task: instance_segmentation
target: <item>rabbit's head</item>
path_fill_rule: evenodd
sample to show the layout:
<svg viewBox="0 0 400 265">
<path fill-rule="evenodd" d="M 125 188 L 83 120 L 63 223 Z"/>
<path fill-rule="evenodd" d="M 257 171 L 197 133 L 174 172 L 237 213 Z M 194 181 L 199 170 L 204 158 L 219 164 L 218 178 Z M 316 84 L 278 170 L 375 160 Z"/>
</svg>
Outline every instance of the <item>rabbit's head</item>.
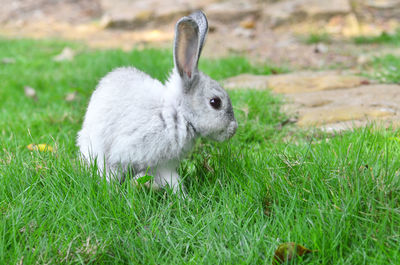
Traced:
<svg viewBox="0 0 400 265">
<path fill-rule="evenodd" d="M 175 74 L 179 80 L 177 85 L 180 87 L 183 107 L 187 117 L 190 121 L 195 131 L 202 136 L 210 138 L 218 141 L 222 141 L 233 136 L 237 128 L 237 124 L 230 99 L 226 91 L 217 82 L 198 70 L 198 62 L 208 28 L 208 23 L 206 17 L 201 11 L 197 11 L 186 17 L 181 18 L 176 25 L 174 53 Z"/>
</svg>

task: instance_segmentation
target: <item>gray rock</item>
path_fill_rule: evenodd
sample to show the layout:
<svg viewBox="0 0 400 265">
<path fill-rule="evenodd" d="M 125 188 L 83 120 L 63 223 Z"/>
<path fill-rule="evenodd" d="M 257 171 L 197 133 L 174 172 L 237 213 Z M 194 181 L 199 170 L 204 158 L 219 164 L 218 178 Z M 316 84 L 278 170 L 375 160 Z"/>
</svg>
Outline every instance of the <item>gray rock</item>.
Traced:
<svg viewBox="0 0 400 265">
<path fill-rule="evenodd" d="M 186 0 L 175 1 L 169 0 L 159 1 L 161 0 L 140 0 L 136 1 L 122 0 L 101 0 L 101 5 L 107 20 L 106 26 L 113 28 L 136 29 L 146 27 L 151 27 L 163 25 L 166 23 L 173 23 L 181 17 L 188 14 L 197 9 L 200 9 L 206 5 L 215 1 L 216 0 L 208 0 L 197 2 Z"/>
<path fill-rule="evenodd" d="M 20 0 L 16 1 L 0 0 L 0 22 L 2 23 L 20 21 L 24 22 L 41 21 L 52 21 L 74 23 L 74 24 L 79 23 L 87 22 L 101 16 L 102 11 L 100 7 L 99 0 L 66 0 L 60 1 L 38 0 Z"/>
<path fill-rule="evenodd" d="M 346 14 L 351 12 L 351 7 L 348 0 L 332 0 L 327 3 L 326 1 L 314 0 L 286 0 L 265 6 L 267 7 L 263 9 L 263 18 L 269 25 L 273 27 L 288 23 L 293 23 L 298 21 L 302 21 L 309 18 L 316 19 L 314 18 L 323 19 L 338 15 Z"/>
<path fill-rule="evenodd" d="M 258 3 L 254 1 L 228 1 L 224 2 L 220 2 L 212 4 L 206 6 L 204 10 L 211 22 L 212 21 L 216 21 L 220 22 L 227 23 L 237 22 L 247 17 L 251 16 L 256 18 L 261 15 L 261 9 Z"/>
<path fill-rule="evenodd" d="M 346 89 L 358 86 L 368 81 L 366 78 L 349 74 L 344 74 L 334 71 L 315 72 L 306 71 L 304 72 L 298 72 L 268 76 L 262 75 L 243 74 L 226 79 L 223 83 L 224 83 L 225 88 L 229 89 L 248 88 L 257 90 L 270 89 L 275 92 L 279 93 L 288 94 L 306 93 L 310 92 L 342 89 Z"/>
<path fill-rule="evenodd" d="M 364 1 L 368 7 L 376 8 L 381 9 L 388 9 L 393 8 L 400 7 L 400 0 L 366 0 L 368 1 Z"/>
</svg>

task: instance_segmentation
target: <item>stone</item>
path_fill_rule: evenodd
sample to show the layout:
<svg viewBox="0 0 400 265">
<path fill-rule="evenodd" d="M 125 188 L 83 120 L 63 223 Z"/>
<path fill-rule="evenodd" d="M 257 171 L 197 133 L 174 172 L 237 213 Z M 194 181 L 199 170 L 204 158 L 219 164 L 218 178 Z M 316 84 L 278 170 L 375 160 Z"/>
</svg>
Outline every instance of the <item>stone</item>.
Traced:
<svg viewBox="0 0 400 265">
<path fill-rule="evenodd" d="M 350 4 L 348 0 L 330 0 L 328 5 L 325 1 L 315 0 L 302 0 L 300 6 L 303 11 L 307 13 L 309 17 L 326 16 L 330 16 L 338 14 L 346 14 L 350 12 L 351 8 Z"/>
<path fill-rule="evenodd" d="M 343 89 L 354 87 L 361 84 L 365 78 L 359 76 L 351 75 L 341 75 L 336 73 L 326 72 L 315 74 L 297 74 L 299 73 L 281 75 L 271 76 L 269 82 L 269 86 L 274 92 L 286 94 L 290 94 L 302 92 L 308 92 L 328 90 Z"/>
<path fill-rule="evenodd" d="M 398 7 L 400 6 L 400 1 L 398 0 L 369 0 L 365 1 L 367 6 L 369 7 L 383 9 L 388 9 Z"/>
<path fill-rule="evenodd" d="M 400 124 L 400 85 L 390 84 L 373 84 L 363 85 L 343 90 L 338 90 L 320 91 L 300 93 L 287 95 L 287 104 L 285 109 L 298 116 L 298 125 L 304 127 L 317 127 L 327 131 L 338 131 L 363 126 L 370 122 L 381 122 L 386 124 L 396 122 Z"/>
<path fill-rule="evenodd" d="M 343 89 L 349 88 L 361 85 L 367 79 L 363 77 L 352 75 L 343 75 L 332 71 L 327 72 L 301 72 L 285 74 L 266 76 L 244 74 L 229 78 L 224 81 L 224 85 L 226 89 L 249 88 L 259 90 L 268 89 L 268 88 L 275 92 L 285 94 L 291 94 L 303 92 L 308 92 L 328 90 Z"/>
<path fill-rule="evenodd" d="M 302 127 L 307 126 L 316 126 L 335 123 L 346 121 L 355 120 L 374 119 L 391 116 L 395 115 L 395 112 L 388 109 L 383 108 L 379 108 L 356 106 L 344 106 L 340 107 L 332 108 L 309 112 L 299 117 L 297 124 Z"/>
<path fill-rule="evenodd" d="M 315 99 L 309 100 L 310 101 L 304 103 L 304 106 L 312 108 L 321 107 L 329 104 L 333 101 L 328 99 L 323 99 L 317 98 L 319 99 Z"/>
<path fill-rule="evenodd" d="M 345 14 L 351 12 L 351 7 L 348 0 L 331 0 L 328 5 L 325 1 L 315 0 L 287 0 L 285 1 L 280 1 L 276 3 L 268 5 L 263 11 L 263 16 L 266 20 L 267 23 L 274 27 L 284 24 L 296 22 L 305 20 L 310 18 L 315 19 L 324 19 L 340 14 L 340 15 Z"/>
<path fill-rule="evenodd" d="M 113 15 L 105 14 L 107 19 L 105 24 L 103 21 L 102 25 L 107 28 L 115 28 L 132 29 L 136 28 L 143 27 L 152 19 L 154 13 L 152 11 L 148 10 L 142 10 L 142 11 L 125 16 L 123 14 L 117 15 Z"/>
<path fill-rule="evenodd" d="M 239 21 L 250 16 L 256 18 L 261 15 L 261 10 L 257 4 L 258 3 L 251 3 L 247 1 L 227 1 L 225 2 L 217 2 L 204 7 L 204 11 L 207 15 L 210 21 L 216 21 L 224 23 L 231 23 L 239 20 Z"/>
<path fill-rule="evenodd" d="M 134 29 L 162 25 L 166 23 L 172 23 L 181 17 L 188 14 L 194 10 L 203 7 L 201 6 L 209 1 L 205 1 L 201 3 L 196 3 L 187 0 L 177 1 L 142 0 L 137 1 L 121 0 L 117 1 L 111 0 L 101 0 L 101 5 L 104 11 L 105 10 L 104 14 L 108 17 L 109 21 L 106 25 L 111 28 Z"/>
<path fill-rule="evenodd" d="M 26 23 L 30 23 L 38 21 L 56 22 L 66 22 L 74 24 L 87 22 L 100 17 L 102 10 L 99 3 L 99 0 L 69 0 L 59 1 L 37 0 L 29 0 L 7 1 L 1 1 L 0 16 L 0 23 L 9 22 L 17 22 L 22 24 Z"/>
<path fill-rule="evenodd" d="M 223 85 L 225 89 L 240 89 L 247 88 L 257 90 L 263 90 L 268 89 L 268 82 L 269 76 L 263 75 L 244 74 L 240 74 L 240 75 L 228 78 L 223 81 Z"/>
<path fill-rule="evenodd" d="M 389 20 L 394 18 L 398 19 L 400 15 L 400 0 L 353 0 L 356 8 L 357 15 L 369 21 L 380 22 L 380 21 Z"/>
<path fill-rule="evenodd" d="M 337 15 L 330 18 L 328 22 L 324 25 L 324 29 L 327 33 L 331 34 L 336 34 L 341 35 L 345 37 L 364 36 L 378 36 L 384 32 L 390 34 L 395 33 L 399 25 L 399 21 L 391 18 L 387 19 L 383 19 L 380 17 L 385 17 L 385 15 L 374 15 L 368 13 L 370 9 L 365 10 L 361 9 L 350 13 L 346 15 Z M 370 17 L 375 18 L 371 19 Z M 400 7 L 399 10 L 400 13 Z"/>
</svg>

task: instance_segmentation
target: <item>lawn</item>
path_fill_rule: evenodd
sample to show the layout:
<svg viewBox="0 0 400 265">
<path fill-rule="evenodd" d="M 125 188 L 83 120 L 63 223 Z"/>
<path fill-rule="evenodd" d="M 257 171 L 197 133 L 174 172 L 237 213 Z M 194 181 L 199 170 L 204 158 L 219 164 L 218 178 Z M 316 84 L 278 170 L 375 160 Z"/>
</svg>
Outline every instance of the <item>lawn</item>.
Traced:
<svg viewBox="0 0 400 265">
<path fill-rule="evenodd" d="M 368 73 L 367 75 L 381 82 L 386 83 L 400 83 L 400 58 L 397 52 L 397 55 L 391 54 L 385 54 L 379 57 L 373 58 L 372 62 L 366 66 L 364 70 Z M 400 44 L 400 28 L 391 34 L 384 32 L 377 36 L 362 36 L 354 38 L 354 42 L 359 45 L 367 45 L 375 47 L 379 50 L 384 46 L 389 47 L 393 47 L 394 51 Z"/>
<path fill-rule="evenodd" d="M 75 141 L 90 96 L 98 80 L 109 71 L 118 66 L 133 65 L 163 81 L 172 65 L 171 51 L 149 50 L 126 52 L 116 50 L 94 51 L 79 44 L 50 41 L 10 40 L 0 39 L 0 58 L 13 58 L 14 62 L 0 65 L 0 264 L 271 264 L 275 249 L 283 242 L 295 242 L 315 251 L 292 264 L 400 264 L 400 131 L 373 126 L 331 135 L 314 130 L 303 131 L 292 125 L 284 125 L 288 117 L 280 110 L 284 99 L 267 91 L 230 91 L 235 113 L 239 123 L 237 134 L 229 141 L 222 144 L 200 139 L 191 155 L 183 161 L 179 170 L 184 179 L 191 200 L 183 200 L 167 191 L 153 191 L 129 182 L 109 184 L 91 169 L 86 170 L 78 162 Z M 241 73 L 271 74 L 283 70 L 266 66 L 253 66 L 245 59 L 236 56 L 213 61 L 202 60 L 199 68 L 218 80 Z M 56 62 L 52 60 L 66 45 L 79 52 L 72 61 Z M 45 143 L 55 148 L 54 152 L 29 151 L 26 146 L 32 143 Z M 37 91 L 37 101 L 24 95 L 24 86 L 30 86 Z M 78 93 L 74 101 L 65 101 L 66 95 L 74 91 Z"/>
<path fill-rule="evenodd" d="M 400 43 L 400 28 L 394 32 L 390 34 L 386 32 L 382 32 L 380 35 L 376 36 L 363 36 L 355 37 L 353 41 L 357 44 L 380 44 L 395 45 L 399 45 Z"/>
</svg>

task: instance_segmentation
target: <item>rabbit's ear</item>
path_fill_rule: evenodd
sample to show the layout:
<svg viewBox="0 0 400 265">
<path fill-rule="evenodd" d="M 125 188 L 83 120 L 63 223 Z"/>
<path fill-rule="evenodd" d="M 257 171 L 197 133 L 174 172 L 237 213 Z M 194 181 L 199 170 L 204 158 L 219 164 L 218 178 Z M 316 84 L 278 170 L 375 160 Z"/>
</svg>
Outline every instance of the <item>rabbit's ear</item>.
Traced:
<svg viewBox="0 0 400 265">
<path fill-rule="evenodd" d="M 191 14 L 190 16 L 181 18 L 177 23 L 176 27 L 174 51 L 174 56 L 175 64 L 181 77 L 185 80 L 189 81 L 192 79 L 193 73 L 198 72 L 197 67 L 199 58 L 207 31 L 208 27 L 207 24 L 207 20 L 205 16 L 200 10 Z"/>
<path fill-rule="evenodd" d="M 205 15 L 201 10 L 194 12 L 188 16 L 190 17 L 195 21 L 198 26 L 199 34 L 199 51 L 198 56 L 199 58 L 204 44 L 208 29 L 208 23 L 207 19 Z"/>
</svg>

